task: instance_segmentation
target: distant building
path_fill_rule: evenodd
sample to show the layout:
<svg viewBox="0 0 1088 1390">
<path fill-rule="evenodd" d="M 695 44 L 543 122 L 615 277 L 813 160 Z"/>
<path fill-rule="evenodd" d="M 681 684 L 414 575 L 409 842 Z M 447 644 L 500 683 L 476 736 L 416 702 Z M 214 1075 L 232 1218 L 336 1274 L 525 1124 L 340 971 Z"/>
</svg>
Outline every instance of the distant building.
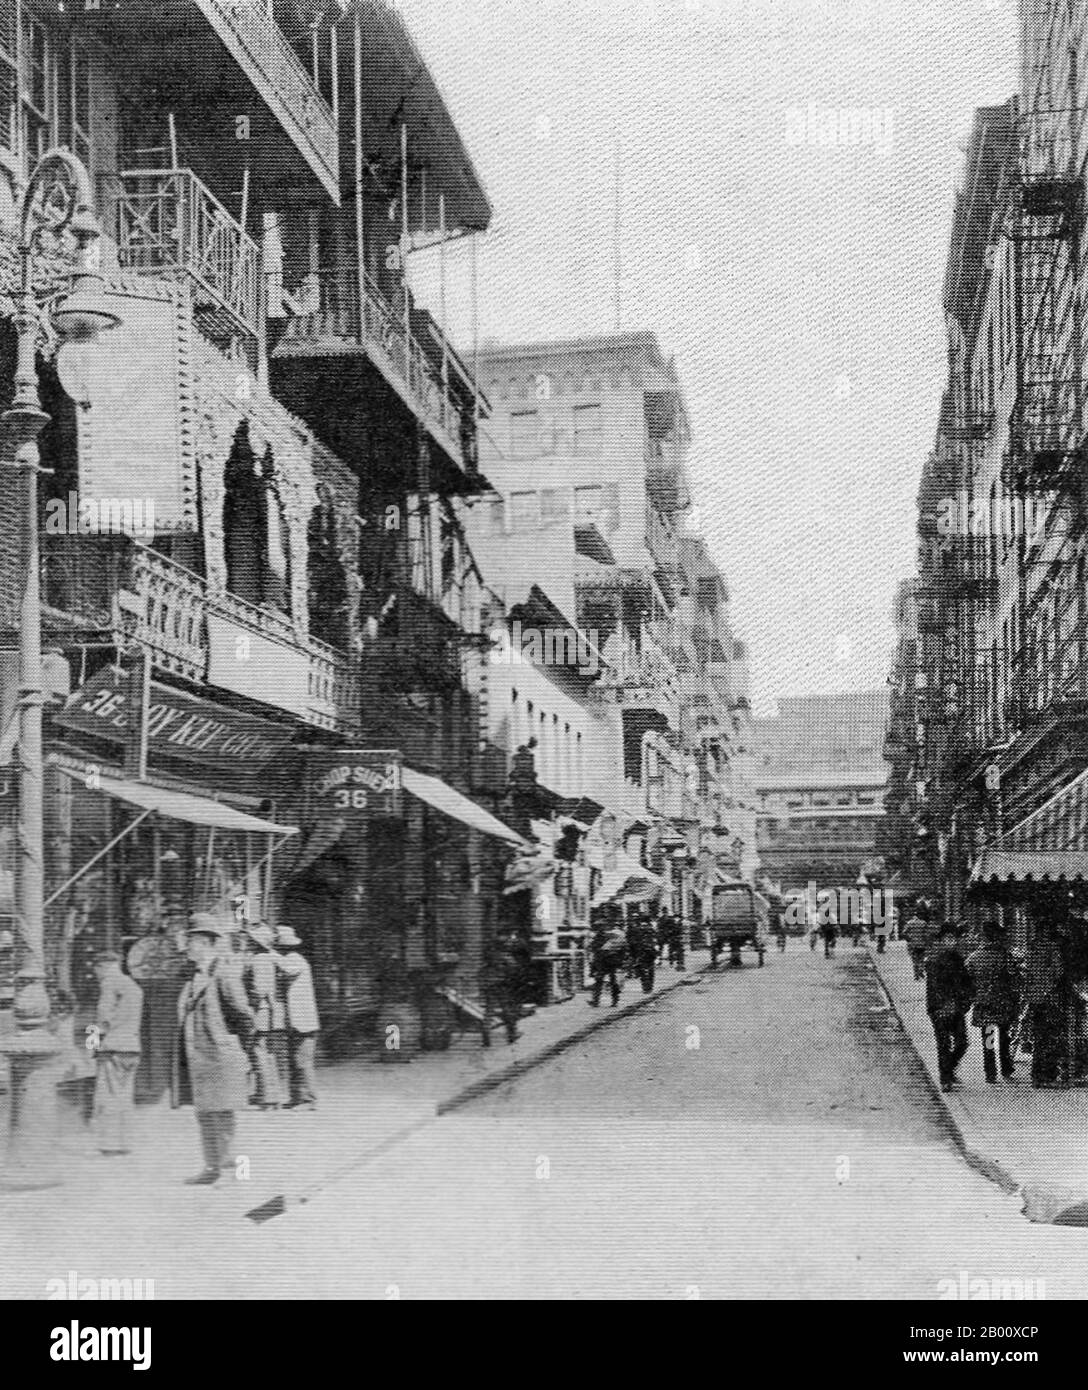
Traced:
<svg viewBox="0 0 1088 1390">
<path fill-rule="evenodd" d="M 784 889 L 803 888 L 812 880 L 821 888 L 854 885 L 861 870 L 870 866 L 876 855 L 887 771 L 882 754 L 889 702 L 885 690 L 854 694 L 782 698 L 777 717 L 753 720 L 754 780 L 757 797 L 757 844 L 763 874 Z"/>
</svg>

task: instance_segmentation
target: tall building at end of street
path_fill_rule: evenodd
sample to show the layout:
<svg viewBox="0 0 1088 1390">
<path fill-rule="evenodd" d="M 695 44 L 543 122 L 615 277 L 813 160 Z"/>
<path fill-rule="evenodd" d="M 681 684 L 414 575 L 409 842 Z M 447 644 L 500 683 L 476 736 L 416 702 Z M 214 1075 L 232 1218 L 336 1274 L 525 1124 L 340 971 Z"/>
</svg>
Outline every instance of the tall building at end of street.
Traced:
<svg viewBox="0 0 1088 1390">
<path fill-rule="evenodd" d="M 753 721 L 754 779 L 758 801 L 757 840 L 762 872 L 785 891 L 815 883 L 818 888 L 853 886 L 862 872 L 872 873 L 876 866 L 887 769 L 882 756 L 888 712 L 888 695 L 884 690 L 827 696 L 780 698 L 778 715 Z"/>
</svg>

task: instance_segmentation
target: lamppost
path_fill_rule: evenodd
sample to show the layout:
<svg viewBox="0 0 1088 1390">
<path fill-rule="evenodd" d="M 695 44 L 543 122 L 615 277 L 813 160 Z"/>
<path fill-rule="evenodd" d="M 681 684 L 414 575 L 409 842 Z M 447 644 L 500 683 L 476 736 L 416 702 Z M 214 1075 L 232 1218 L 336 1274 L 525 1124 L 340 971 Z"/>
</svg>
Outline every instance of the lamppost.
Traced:
<svg viewBox="0 0 1088 1390">
<path fill-rule="evenodd" d="M 49 150 L 32 171 L 20 204 L 20 293 L 14 324 L 18 335 L 13 405 L 0 416 L 15 447 L 13 459 L 0 461 L 16 469 L 22 489 L 25 579 L 20 609 L 18 704 L 18 818 L 15 884 L 16 943 L 15 950 L 14 1033 L 0 1044 L 10 1063 L 10 1132 L 0 1186 L 11 1188 L 40 1188 L 60 1182 L 54 1156 L 56 1106 L 55 1081 L 50 1064 L 61 1049 L 51 1028 L 44 959 L 44 905 L 41 609 L 38 525 L 39 434 L 50 418 L 41 408 L 37 379 L 36 352 L 42 313 L 33 290 L 32 258 L 44 232 L 70 236 L 77 247 L 78 267 L 67 292 L 53 304 L 50 316 L 55 335 L 67 342 L 91 344 L 99 331 L 119 326 L 120 320 L 105 301 L 101 277 L 92 265 L 100 231 L 94 214 L 90 177 L 84 165 L 66 149 Z"/>
</svg>

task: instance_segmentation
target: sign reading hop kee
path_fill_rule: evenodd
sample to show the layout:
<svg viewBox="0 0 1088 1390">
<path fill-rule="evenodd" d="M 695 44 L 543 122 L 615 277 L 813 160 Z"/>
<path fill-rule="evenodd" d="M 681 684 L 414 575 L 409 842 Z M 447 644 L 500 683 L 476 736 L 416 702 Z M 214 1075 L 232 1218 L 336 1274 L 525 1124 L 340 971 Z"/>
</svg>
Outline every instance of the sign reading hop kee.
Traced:
<svg viewBox="0 0 1088 1390">
<path fill-rule="evenodd" d="M 402 808 L 401 752 L 393 750 L 368 750 L 332 749 L 311 753 L 307 778 L 311 811 L 324 818 L 358 815 L 400 816 Z"/>
</svg>

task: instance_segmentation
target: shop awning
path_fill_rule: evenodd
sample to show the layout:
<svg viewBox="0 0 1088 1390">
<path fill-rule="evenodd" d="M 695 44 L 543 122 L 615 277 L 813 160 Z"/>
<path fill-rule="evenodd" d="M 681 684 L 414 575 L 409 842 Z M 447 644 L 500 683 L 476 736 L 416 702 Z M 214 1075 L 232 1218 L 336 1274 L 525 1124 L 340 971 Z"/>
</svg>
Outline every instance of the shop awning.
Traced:
<svg viewBox="0 0 1088 1390">
<path fill-rule="evenodd" d="M 522 836 L 477 804 L 438 778 L 423 774 L 404 765 L 402 769 L 402 783 L 405 790 L 442 813 L 482 833 L 518 846 L 525 844 Z"/>
<path fill-rule="evenodd" d="M 1079 850 L 1057 851 L 1017 851 L 994 847 L 983 851 L 976 863 L 971 878 L 971 883 L 1012 882 L 1028 882 L 1088 880 L 1088 851 Z"/>
<path fill-rule="evenodd" d="M 188 793 L 167 789 L 149 784 L 112 778 L 97 773 L 92 788 L 135 807 L 192 824 L 227 830 L 286 836 L 298 834 L 298 827 L 281 825 L 250 815 L 222 802 Z M 88 774 L 83 771 L 61 767 L 61 771 L 73 779 L 85 780 Z"/>
<path fill-rule="evenodd" d="M 649 901 L 660 897 L 665 890 L 665 884 L 657 875 L 640 867 L 635 873 L 623 868 L 604 872 L 600 887 L 593 897 L 592 906 L 598 907 L 608 903 L 632 903 Z"/>
<path fill-rule="evenodd" d="M 981 851 L 971 876 L 971 883 L 1076 880 L 1088 880 L 1088 774 L 1086 770 L 988 848 Z"/>
</svg>

